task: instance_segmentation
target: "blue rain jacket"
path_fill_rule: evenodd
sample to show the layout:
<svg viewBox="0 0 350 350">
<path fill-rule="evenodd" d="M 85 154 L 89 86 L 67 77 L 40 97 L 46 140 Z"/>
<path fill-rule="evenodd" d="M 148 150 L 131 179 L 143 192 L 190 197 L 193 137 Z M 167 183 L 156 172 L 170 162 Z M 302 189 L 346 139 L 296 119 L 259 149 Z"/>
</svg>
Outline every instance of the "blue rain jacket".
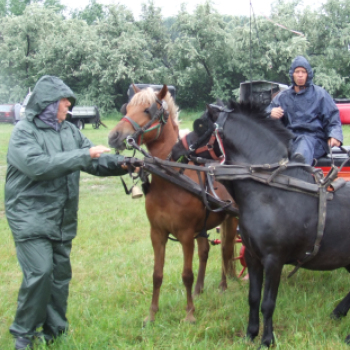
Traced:
<svg viewBox="0 0 350 350">
<path fill-rule="evenodd" d="M 288 89 L 283 91 L 276 96 L 266 110 L 270 113 L 272 108 L 281 107 L 284 111 L 284 115 L 280 120 L 297 136 L 304 136 L 317 139 L 321 144 L 326 154 L 328 151 L 327 139 L 332 137 L 342 142 L 343 138 L 342 129 L 340 120 L 339 111 L 332 98 L 323 88 L 313 84 L 313 71 L 308 61 L 302 56 L 298 56 L 293 61 L 289 71 L 289 74 L 292 84 Z M 293 74 L 296 67 L 302 67 L 306 69 L 308 74 L 307 80 L 305 84 L 306 88 L 297 93 L 294 89 L 295 83 L 293 79 Z"/>
</svg>

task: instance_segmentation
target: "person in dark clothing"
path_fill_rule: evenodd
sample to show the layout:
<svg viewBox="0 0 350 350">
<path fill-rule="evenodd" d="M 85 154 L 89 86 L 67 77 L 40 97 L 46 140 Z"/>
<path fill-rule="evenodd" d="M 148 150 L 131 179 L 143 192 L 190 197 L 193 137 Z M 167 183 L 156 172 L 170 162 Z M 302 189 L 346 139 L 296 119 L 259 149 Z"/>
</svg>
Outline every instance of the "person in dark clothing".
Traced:
<svg viewBox="0 0 350 350">
<path fill-rule="evenodd" d="M 18 260 L 23 273 L 23 280 L 19 291 L 17 309 L 14 321 L 10 327 L 10 331 L 16 339 L 15 349 L 32 348 L 35 337 L 49 342 L 68 330 L 68 322 L 66 316 L 69 285 L 71 278 L 70 254 L 72 246 L 72 239 L 76 236 L 79 189 L 79 179 L 81 170 L 97 176 L 114 176 L 127 174 L 124 164 L 127 160 L 122 156 L 104 154 L 110 150 L 103 146 L 95 146 L 72 124 L 65 121 L 68 110 L 73 108 L 75 101 L 74 93 L 61 79 L 51 76 L 43 76 L 37 83 L 25 109 L 26 119 L 17 124 L 13 131 L 10 139 L 7 157 L 8 164 L 5 188 L 5 200 L 6 216 L 14 238 Z"/>
<path fill-rule="evenodd" d="M 270 113 L 271 118 L 280 119 L 296 136 L 292 141 L 291 148 L 292 159 L 312 165 L 314 158 L 319 158 L 325 155 L 328 151 L 328 147 L 341 146 L 343 140 L 342 129 L 340 120 L 339 111 L 332 98 L 324 89 L 313 84 L 313 71 L 307 59 L 302 56 L 298 56 L 294 60 L 289 71 L 292 85 L 288 89 L 283 91 L 276 96 L 268 107 L 266 112 Z"/>
</svg>

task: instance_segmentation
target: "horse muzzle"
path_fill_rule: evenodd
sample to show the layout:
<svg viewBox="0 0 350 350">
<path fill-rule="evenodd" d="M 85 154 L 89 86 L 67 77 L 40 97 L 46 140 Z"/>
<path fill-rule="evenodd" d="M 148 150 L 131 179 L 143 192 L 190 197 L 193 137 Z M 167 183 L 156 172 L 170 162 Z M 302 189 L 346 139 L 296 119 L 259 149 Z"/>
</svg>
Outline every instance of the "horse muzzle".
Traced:
<svg viewBox="0 0 350 350">
<path fill-rule="evenodd" d="M 125 143 L 125 139 L 126 139 L 121 133 L 117 132 L 110 132 L 108 136 L 108 143 L 110 147 L 120 151 L 124 150 L 127 148 Z"/>
</svg>

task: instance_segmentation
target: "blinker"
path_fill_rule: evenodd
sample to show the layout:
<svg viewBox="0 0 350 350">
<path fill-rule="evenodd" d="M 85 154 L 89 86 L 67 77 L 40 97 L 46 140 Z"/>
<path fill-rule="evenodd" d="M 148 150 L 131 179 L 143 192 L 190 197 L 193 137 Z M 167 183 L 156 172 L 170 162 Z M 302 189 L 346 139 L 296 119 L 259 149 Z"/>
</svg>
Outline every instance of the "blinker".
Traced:
<svg viewBox="0 0 350 350">
<path fill-rule="evenodd" d="M 127 103 L 126 103 L 124 104 L 123 104 L 120 110 L 120 112 L 123 113 L 121 114 L 125 116 L 127 113 L 126 106 L 127 108 Z"/>
<path fill-rule="evenodd" d="M 193 129 L 198 136 L 203 136 L 204 134 L 208 129 L 208 120 L 196 119 L 193 124 Z"/>
</svg>

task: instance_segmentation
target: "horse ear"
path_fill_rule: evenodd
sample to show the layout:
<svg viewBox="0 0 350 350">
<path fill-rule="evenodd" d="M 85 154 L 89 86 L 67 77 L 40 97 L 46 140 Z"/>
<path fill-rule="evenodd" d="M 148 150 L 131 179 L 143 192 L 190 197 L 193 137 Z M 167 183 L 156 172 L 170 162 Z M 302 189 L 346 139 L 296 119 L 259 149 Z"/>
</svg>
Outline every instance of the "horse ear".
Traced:
<svg viewBox="0 0 350 350">
<path fill-rule="evenodd" d="M 159 96 L 157 97 L 161 100 L 163 100 L 166 95 L 168 91 L 167 85 L 164 84 L 162 88 L 157 95 Z"/>
<path fill-rule="evenodd" d="M 205 135 L 204 134 L 208 129 L 208 120 L 198 118 L 200 119 L 196 119 L 193 124 L 193 129 L 195 133 L 199 136 Z"/>
<path fill-rule="evenodd" d="M 135 93 L 135 94 L 141 91 L 141 89 L 136 86 L 137 85 L 132 84 L 133 89 Z"/>
<path fill-rule="evenodd" d="M 215 108 L 215 105 L 211 105 L 207 104 L 206 106 L 207 110 L 207 114 L 211 121 L 214 123 L 217 121 L 219 114 L 221 111 L 221 109 L 219 108 Z"/>
<path fill-rule="evenodd" d="M 218 106 L 225 107 L 225 106 L 224 102 L 220 99 L 217 99 L 217 102 L 216 102 Z"/>
<path fill-rule="evenodd" d="M 124 103 L 120 109 L 120 112 L 123 113 L 121 114 L 125 116 L 127 113 L 126 106 L 127 108 L 127 103 L 125 103 L 125 105 Z"/>
</svg>

